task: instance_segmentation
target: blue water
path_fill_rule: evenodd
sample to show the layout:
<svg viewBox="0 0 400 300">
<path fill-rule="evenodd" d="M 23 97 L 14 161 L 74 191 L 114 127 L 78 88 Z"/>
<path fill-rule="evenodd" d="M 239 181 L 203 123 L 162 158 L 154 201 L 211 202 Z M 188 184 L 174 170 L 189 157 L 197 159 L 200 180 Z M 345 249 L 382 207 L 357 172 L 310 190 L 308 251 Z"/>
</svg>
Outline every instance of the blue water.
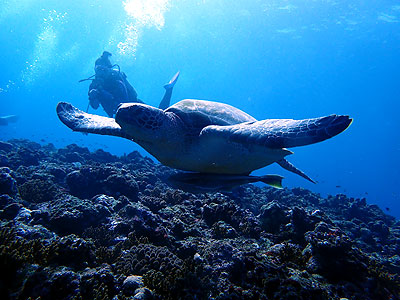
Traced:
<svg viewBox="0 0 400 300">
<path fill-rule="evenodd" d="M 0 0 L 0 42 L 1 46 L 0 99 L 0 115 L 19 114 L 19 122 L 0 129 L 0 139 L 28 138 L 43 144 L 50 142 L 60 147 L 73 142 L 93 149 L 102 148 L 115 154 L 128 153 L 139 148 L 133 143 L 119 138 L 73 133 L 58 120 L 54 110 L 58 101 L 67 101 L 84 110 L 87 106 L 88 82 L 78 84 L 78 80 L 92 75 L 94 61 L 105 49 L 113 53 L 112 62 L 119 64 L 142 99 L 149 104 L 157 106 L 164 92 L 162 87 L 178 69 L 182 73 L 175 88 L 172 101 L 190 98 L 220 101 L 236 106 L 257 118 L 303 118 L 316 117 L 334 113 L 350 115 L 355 120 L 348 130 L 336 137 L 322 143 L 293 149 L 295 154 L 287 158 L 319 183 L 315 185 L 276 166 L 268 166 L 255 174 L 279 173 L 286 177 L 284 184 L 290 187 L 301 186 L 324 195 L 344 193 L 352 197 L 366 197 L 368 202 L 390 209 L 390 214 L 400 217 L 400 117 L 400 3 L 396 1 L 373 0 L 367 1 L 322 0 L 318 1 L 178 0 L 90 0 L 85 1 L 31 0 Z M 100 109 L 92 112 L 105 115 Z"/>
</svg>

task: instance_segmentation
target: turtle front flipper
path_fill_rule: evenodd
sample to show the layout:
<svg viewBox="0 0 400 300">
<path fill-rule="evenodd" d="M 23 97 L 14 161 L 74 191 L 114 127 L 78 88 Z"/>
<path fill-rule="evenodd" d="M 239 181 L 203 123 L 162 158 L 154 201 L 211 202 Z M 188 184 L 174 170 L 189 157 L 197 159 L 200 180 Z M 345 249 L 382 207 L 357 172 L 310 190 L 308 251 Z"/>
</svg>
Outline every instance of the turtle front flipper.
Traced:
<svg viewBox="0 0 400 300">
<path fill-rule="evenodd" d="M 69 103 L 64 102 L 60 102 L 57 106 L 57 114 L 60 120 L 68 127 L 74 131 L 90 133 L 115 136 L 122 137 L 130 139 L 126 133 L 122 131 L 121 127 L 117 124 L 113 118 L 110 118 L 86 113 L 78 109 Z"/>
<path fill-rule="evenodd" d="M 288 148 L 312 144 L 326 140 L 344 131 L 351 123 L 352 119 L 347 116 L 330 115 L 329 116 L 311 119 L 298 120 L 288 119 L 270 119 L 227 126 L 207 126 L 202 130 L 201 135 L 215 135 L 220 137 L 224 137 L 230 141 L 247 144 L 254 144 L 271 148 Z"/>
</svg>

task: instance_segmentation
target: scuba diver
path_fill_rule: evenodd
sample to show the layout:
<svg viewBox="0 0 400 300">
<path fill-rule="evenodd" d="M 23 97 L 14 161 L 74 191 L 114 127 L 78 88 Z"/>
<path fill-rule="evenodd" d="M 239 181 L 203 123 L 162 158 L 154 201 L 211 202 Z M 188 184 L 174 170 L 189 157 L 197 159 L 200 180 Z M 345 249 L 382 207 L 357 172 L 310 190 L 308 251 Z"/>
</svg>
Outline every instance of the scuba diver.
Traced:
<svg viewBox="0 0 400 300">
<path fill-rule="evenodd" d="M 88 91 L 89 102 L 87 110 L 89 109 L 89 105 L 96 110 L 101 105 L 109 117 L 114 117 L 115 114 L 120 104 L 129 102 L 144 103 L 143 101 L 139 99 L 136 91 L 128 81 L 125 73 L 120 71 L 120 67 L 116 64 L 112 65 L 110 59 L 111 53 L 105 50 L 102 55 L 95 61 L 95 74 L 88 78 L 79 81 L 92 80 Z M 179 76 L 179 72 L 177 72 L 168 84 L 164 85 L 165 91 L 164 96 L 159 105 L 160 110 L 169 107 L 173 88 Z"/>
</svg>

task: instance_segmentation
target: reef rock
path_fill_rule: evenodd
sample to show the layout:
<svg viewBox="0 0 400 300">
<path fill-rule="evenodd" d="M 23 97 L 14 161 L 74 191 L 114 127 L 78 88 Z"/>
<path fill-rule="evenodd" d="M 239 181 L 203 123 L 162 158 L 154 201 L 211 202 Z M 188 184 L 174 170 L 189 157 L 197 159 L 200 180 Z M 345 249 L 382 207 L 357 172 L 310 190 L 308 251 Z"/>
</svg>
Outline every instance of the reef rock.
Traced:
<svg viewBox="0 0 400 300">
<path fill-rule="evenodd" d="M 174 171 L 134 152 L 119 158 L 102 150 L 91 152 L 87 148 L 74 144 L 58 150 L 52 144 L 42 145 L 26 140 L 11 140 L 0 144 L 0 298 L 6 299 L 252 299 L 400 299 L 400 221 L 382 211 L 378 206 L 369 204 L 366 199 L 355 199 L 342 194 L 324 197 L 302 188 L 282 189 L 244 185 L 228 193 L 193 194 L 170 188 L 166 180 Z"/>
</svg>

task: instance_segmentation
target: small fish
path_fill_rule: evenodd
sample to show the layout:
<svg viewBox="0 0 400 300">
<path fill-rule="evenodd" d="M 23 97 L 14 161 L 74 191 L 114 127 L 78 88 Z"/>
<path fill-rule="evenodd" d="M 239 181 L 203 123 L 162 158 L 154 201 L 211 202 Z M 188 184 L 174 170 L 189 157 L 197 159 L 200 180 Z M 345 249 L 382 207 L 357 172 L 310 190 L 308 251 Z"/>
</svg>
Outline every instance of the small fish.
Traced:
<svg viewBox="0 0 400 300">
<path fill-rule="evenodd" d="M 281 184 L 283 177 L 278 175 L 269 175 L 259 176 L 241 175 L 219 174 L 195 173 L 180 172 L 170 176 L 168 179 L 169 184 L 174 188 L 193 193 L 204 193 L 222 191 L 229 191 L 238 186 L 249 183 L 259 182 L 259 181 L 277 188 L 282 188 L 282 184 Z"/>
<path fill-rule="evenodd" d="M 8 123 L 13 123 L 17 122 L 17 121 L 19 117 L 15 115 L 7 115 L 9 116 L 4 116 L 0 117 L 0 125 L 8 125 Z"/>
</svg>

